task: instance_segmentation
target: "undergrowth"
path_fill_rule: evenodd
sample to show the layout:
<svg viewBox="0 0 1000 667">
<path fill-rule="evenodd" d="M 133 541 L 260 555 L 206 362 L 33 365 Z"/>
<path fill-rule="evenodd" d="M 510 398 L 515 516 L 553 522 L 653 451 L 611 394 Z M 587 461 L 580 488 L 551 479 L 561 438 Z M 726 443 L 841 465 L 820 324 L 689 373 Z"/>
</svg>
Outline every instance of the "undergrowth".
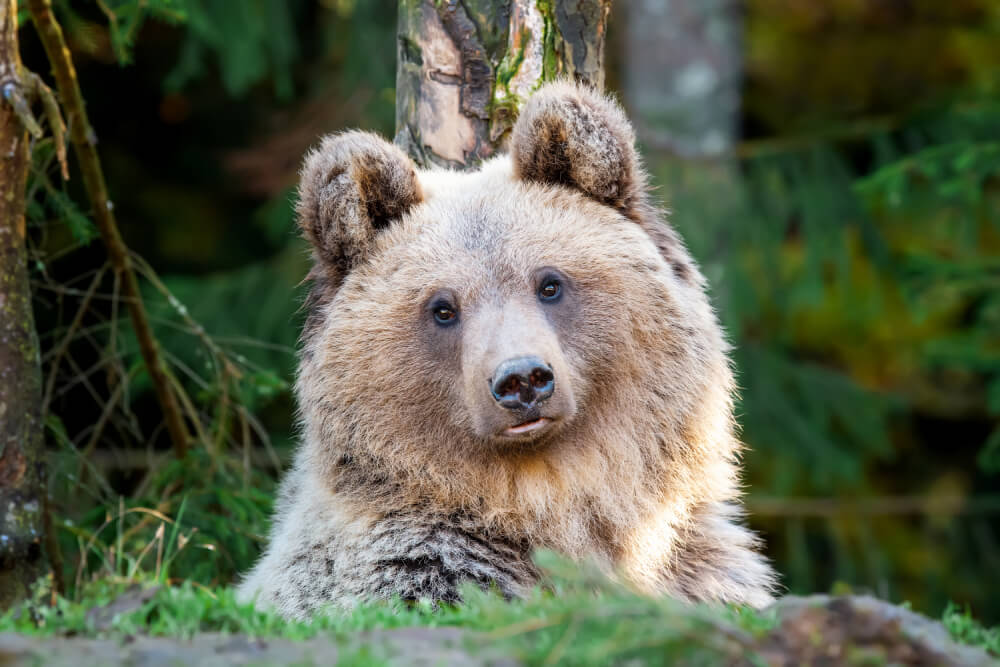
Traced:
<svg viewBox="0 0 1000 667">
<path fill-rule="evenodd" d="M 470 649 L 485 648 L 535 664 L 559 662 L 599 664 L 636 658 L 645 664 L 681 659 L 687 664 L 716 664 L 718 660 L 747 654 L 755 638 L 773 627 L 775 620 L 766 613 L 689 606 L 666 598 L 656 599 L 637 595 L 605 579 L 543 554 L 540 560 L 551 574 L 550 585 L 520 600 L 506 601 L 497 591 L 483 591 L 473 586 L 465 588 L 463 604 L 437 606 L 425 601 L 411 604 L 397 600 L 359 605 L 349 613 L 332 611 L 307 622 L 289 621 L 238 602 L 232 587 L 206 588 L 186 580 L 176 586 L 164 586 L 133 608 L 102 622 L 94 611 L 121 597 L 138 596 L 138 587 L 106 581 L 92 583 L 78 602 L 59 597 L 53 600 L 40 589 L 35 601 L 0 617 L 0 630 L 43 636 L 127 637 L 139 634 L 187 638 L 203 631 L 300 640 L 329 635 L 342 642 L 362 631 L 410 627 L 455 627 L 469 630 Z"/>
<path fill-rule="evenodd" d="M 995 656 L 1000 656 L 1000 626 L 989 628 L 984 627 L 980 622 L 973 618 L 970 611 L 967 607 L 963 609 L 954 603 L 950 603 L 943 614 L 942 623 L 953 637 L 959 642 L 983 648 Z"/>
<path fill-rule="evenodd" d="M 687 664 L 713 664 L 753 655 L 755 641 L 778 626 L 775 613 L 730 607 L 691 606 L 666 598 L 640 596 L 594 572 L 542 552 L 538 561 L 549 574 L 548 585 L 523 599 L 508 601 L 496 592 L 466 587 L 463 604 L 434 606 L 426 600 L 412 605 L 399 600 L 362 604 L 345 613 L 333 609 L 308 621 L 290 621 L 237 601 L 233 587 L 205 587 L 186 579 L 173 586 L 165 581 L 130 582 L 108 578 L 86 584 L 78 601 L 51 595 L 42 581 L 33 600 L 0 617 L 0 631 L 47 637 L 72 635 L 123 639 L 137 635 L 188 638 L 206 632 L 299 640 L 325 636 L 344 644 L 360 632 L 409 627 L 433 628 L 450 627 L 469 630 L 468 645 L 471 650 L 489 650 L 533 664 L 606 664 L 638 659 L 640 664 L 669 664 L 679 660 Z M 1000 628 L 985 628 L 966 611 L 951 604 L 941 620 L 954 639 L 1000 656 Z M 101 612 L 130 598 L 135 602 L 114 615 Z"/>
</svg>

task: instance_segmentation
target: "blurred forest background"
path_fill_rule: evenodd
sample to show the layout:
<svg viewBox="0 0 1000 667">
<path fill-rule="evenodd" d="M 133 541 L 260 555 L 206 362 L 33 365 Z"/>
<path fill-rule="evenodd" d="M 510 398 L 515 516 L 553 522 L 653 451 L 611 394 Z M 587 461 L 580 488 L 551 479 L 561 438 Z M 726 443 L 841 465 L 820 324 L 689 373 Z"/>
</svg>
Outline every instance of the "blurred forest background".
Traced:
<svg viewBox="0 0 1000 667">
<path fill-rule="evenodd" d="M 647 46 L 677 38 L 684 2 L 616 2 L 609 27 L 608 84 L 636 119 L 648 166 L 676 225 L 705 269 L 731 340 L 739 375 L 750 523 L 761 532 L 790 592 L 810 592 L 850 586 L 938 615 L 948 601 L 967 604 L 987 623 L 1000 623 L 1000 4 L 992 0 L 755 0 L 700 3 L 704 12 L 729 12 L 701 24 L 728 61 L 724 103 L 691 109 L 671 106 L 670 78 Z M 251 564 L 263 543 L 275 480 L 295 444 L 293 377 L 307 257 L 291 217 L 296 171 L 303 153 L 323 133 L 356 126 L 393 136 L 397 3 L 390 0 L 59 0 L 55 5 L 75 59 L 123 237 L 135 254 L 150 313 L 173 375 L 186 390 L 182 409 L 197 421 L 197 443 L 183 463 L 171 455 L 166 433 L 77 174 L 66 184 L 58 178 L 51 139 L 34 142 L 28 196 L 32 290 L 42 352 L 53 519 L 65 589 L 76 596 L 89 581 L 150 571 L 207 585 L 226 584 Z M 20 32 L 25 65 L 51 81 L 43 50 L 31 28 Z M 730 131 L 693 142 L 698 123 L 719 112 Z M 706 79 L 694 69 L 683 85 L 696 92 Z"/>
</svg>

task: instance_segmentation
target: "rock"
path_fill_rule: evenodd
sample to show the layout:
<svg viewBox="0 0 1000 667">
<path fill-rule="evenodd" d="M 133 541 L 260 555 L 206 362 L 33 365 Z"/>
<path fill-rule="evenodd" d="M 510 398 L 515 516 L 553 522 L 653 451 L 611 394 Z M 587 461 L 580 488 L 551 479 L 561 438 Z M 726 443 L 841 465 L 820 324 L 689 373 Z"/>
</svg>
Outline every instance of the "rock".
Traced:
<svg viewBox="0 0 1000 667">
<path fill-rule="evenodd" d="M 503 657 L 501 644 L 490 643 L 484 635 L 459 628 L 412 627 L 387 630 L 374 630 L 340 638 L 320 637 L 306 640 L 256 639 L 238 635 L 202 634 L 189 639 L 138 636 L 113 639 L 90 639 L 75 637 L 40 638 L 0 633 L 0 666 L 52 665 L 56 667 L 89 667 L 99 665 L 127 665 L 137 667 L 156 667 L 172 665 L 298 665 L 352 663 L 399 665 L 459 665 L 463 666 L 518 665 L 518 661 Z M 719 619 L 718 626 L 704 631 L 705 635 L 691 638 L 693 643 L 704 646 L 710 638 L 726 640 L 715 643 L 719 665 L 787 667 L 798 666 L 882 665 L 983 667 L 1000 664 L 983 650 L 954 642 L 942 624 L 901 607 L 869 597 L 813 595 L 808 597 L 786 596 L 767 609 L 777 616 L 778 626 L 757 638 Z M 111 617 L 142 599 L 139 593 L 102 608 L 100 618 Z"/>
<path fill-rule="evenodd" d="M 813 595 L 808 597 L 786 596 L 770 607 L 778 616 L 781 624 L 758 643 L 758 650 L 767 663 L 772 666 L 881 664 L 923 666 L 995 666 L 1000 664 L 981 649 L 956 643 L 941 624 L 907 609 L 867 596 L 841 596 Z"/>
<path fill-rule="evenodd" d="M 468 651 L 465 644 L 477 642 L 475 636 L 455 628 L 404 628 L 360 633 L 356 638 L 339 643 L 329 638 L 315 638 L 306 640 L 260 639 L 218 634 L 198 635 L 189 640 L 158 637 L 134 637 L 123 639 L 91 639 L 72 637 L 37 638 L 13 634 L 0 634 L 0 665 L 9 666 L 86 667 L 125 665 L 132 667 L 170 667 L 177 665 L 221 666 L 226 665 L 337 665 L 338 659 L 361 655 L 388 665 L 453 665 L 457 666 L 516 665 L 516 661 L 492 655 L 490 651 Z"/>
<path fill-rule="evenodd" d="M 105 631 L 111 628 L 115 617 L 121 614 L 131 612 L 140 608 L 154 597 L 161 587 L 157 586 L 144 588 L 138 585 L 132 585 L 123 593 L 106 605 L 88 610 L 86 614 L 87 620 L 96 631 Z"/>
</svg>

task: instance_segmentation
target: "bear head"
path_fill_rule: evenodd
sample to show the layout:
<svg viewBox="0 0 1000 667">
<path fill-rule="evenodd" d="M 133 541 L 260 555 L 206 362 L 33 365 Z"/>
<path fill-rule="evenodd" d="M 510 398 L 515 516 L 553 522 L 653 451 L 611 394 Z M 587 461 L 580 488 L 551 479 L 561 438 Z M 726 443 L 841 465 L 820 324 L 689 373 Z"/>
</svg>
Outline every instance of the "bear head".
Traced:
<svg viewBox="0 0 1000 667">
<path fill-rule="evenodd" d="M 297 209 L 300 225 L 313 250 L 312 290 L 297 389 L 305 429 L 304 462 L 332 486 L 361 502 L 426 503 L 537 522 L 567 501 L 592 508 L 588 523 L 554 546 L 571 552 L 580 532 L 609 531 L 624 518 L 669 507 L 679 517 L 687 505 L 732 497 L 735 484 L 731 407 L 732 379 L 720 330 L 704 293 L 703 279 L 678 238 L 650 203 L 631 127 L 617 104 L 584 87 L 564 82 L 546 85 L 527 102 L 512 132 L 508 155 L 492 159 L 475 172 L 418 169 L 402 151 L 373 134 L 353 131 L 328 137 L 305 160 Z"/>
</svg>

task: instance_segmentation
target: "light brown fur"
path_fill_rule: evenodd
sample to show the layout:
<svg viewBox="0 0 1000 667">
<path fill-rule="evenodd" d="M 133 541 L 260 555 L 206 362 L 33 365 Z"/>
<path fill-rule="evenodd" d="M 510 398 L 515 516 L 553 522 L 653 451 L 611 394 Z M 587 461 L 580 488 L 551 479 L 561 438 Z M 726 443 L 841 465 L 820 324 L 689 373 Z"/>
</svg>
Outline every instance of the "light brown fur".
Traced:
<svg viewBox="0 0 1000 667">
<path fill-rule="evenodd" d="M 650 203 L 630 124 L 615 104 L 585 88 L 561 82 L 546 86 L 529 101 L 513 132 L 510 153 L 470 173 L 416 170 L 404 154 L 375 136 L 356 132 L 330 137 L 306 160 L 300 192 L 299 220 L 315 251 L 314 291 L 297 386 L 304 440 L 282 491 L 269 550 L 243 584 L 241 594 L 299 618 L 323 604 L 394 595 L 455 599 L 462 579 L 497 585 L 508 595 L 518 595 L 536 581 L 530 551 L 547 547 L 577 559 L 595 559 L 643 590 L 691 600 L 729 601 L 760 606 L 768 603 L 774 579 L 752 533 L 739 525 L 738 443 L 732 417 L 733 381 L 723 335 L 705 295 L 702 277 L 683 245 Z M 547 405 L 556 424 L 536 439 L 509 441 L 495 434 L 516 421 L 494 405 L 485 383 L 498 362 L 521 353 L 541 354 L 556 373 L 556 393 Z M 553 267 L 566 277 L 566 295 L 557 307 L 537 302 L 534 281 L 540 267 Z M 443 289 L 462 314 L 458 327 L 435 327 L 426 306 Z"/>
</svg>

